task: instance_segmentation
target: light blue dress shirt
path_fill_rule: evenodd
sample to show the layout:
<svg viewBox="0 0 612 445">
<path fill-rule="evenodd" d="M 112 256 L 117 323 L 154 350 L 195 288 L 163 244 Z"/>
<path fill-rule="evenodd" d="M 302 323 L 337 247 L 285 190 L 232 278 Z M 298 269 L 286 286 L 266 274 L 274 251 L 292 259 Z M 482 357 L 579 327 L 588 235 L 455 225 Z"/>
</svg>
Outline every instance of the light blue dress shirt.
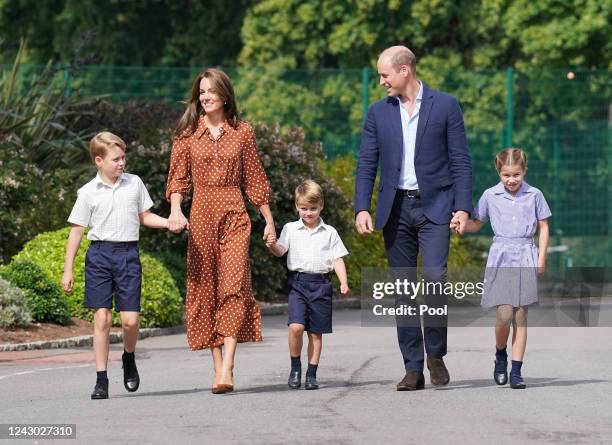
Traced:
<svg viewBox="0 0 612 445">
<path fill-rule="evenodd" d="M 409 116 L 408 112 L 402 104 L 400 96 L 398 98 L 400 101 L 400 109 L 403 140 L 403 161 L 400 174 L 398 186 L 399 189 L 414 190 L 419 189 L 414 165 L 415 149 L 419 113 L 422 101 L 423 91 L 423 85 L 419 79 L 419 90 L 412 116 Z"/>
</svg>

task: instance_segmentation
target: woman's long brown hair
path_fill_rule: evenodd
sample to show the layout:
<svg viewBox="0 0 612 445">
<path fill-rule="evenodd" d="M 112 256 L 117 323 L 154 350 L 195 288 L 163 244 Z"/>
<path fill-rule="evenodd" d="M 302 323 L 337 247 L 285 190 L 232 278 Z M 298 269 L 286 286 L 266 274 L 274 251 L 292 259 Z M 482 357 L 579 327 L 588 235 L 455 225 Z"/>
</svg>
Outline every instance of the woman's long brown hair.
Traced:
<svg viewBox="0 0 612 445">
<path fill-rule="evenodd" d="M 233 128 L 237 128 L 240 118 L 235 97 L 234 88 L 228 75 L 222 71 L 214 68 L 209 68 L 197 75 L 192 84 L 191 91 L 186 110 L 183 114 L 178 123 L 174 133 L 174 137 L 186 137 L 190 136 L 196 131 L 199 117 L 206 114 L 199 100 L 200 90 L 200 83 L 203 78 L 207 79 L 211 82 L 213 91 L 220 96 L 224 103 L 223 109 L 225 118 Z"/>
</svg>

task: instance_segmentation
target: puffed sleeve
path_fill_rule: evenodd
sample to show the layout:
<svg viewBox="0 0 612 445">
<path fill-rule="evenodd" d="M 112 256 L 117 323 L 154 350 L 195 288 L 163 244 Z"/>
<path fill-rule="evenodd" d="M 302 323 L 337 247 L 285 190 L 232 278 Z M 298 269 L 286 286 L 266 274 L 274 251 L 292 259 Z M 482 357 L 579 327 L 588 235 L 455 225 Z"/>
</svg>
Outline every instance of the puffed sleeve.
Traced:
<svg viewBox="0 0 612 445">
<path fill-rule="evenodd" d="M 474 215 L 475 219 L 484 223 L 489 220 L 489 210 L 488 193 L 485 191 L 479 201 L 477 206 L 474 210 Z"/>
<path fill-rule="evenodd" d="M 537 220 L 544 220 L 552 216 L 552 214 L 548 204 L 544 196 L 540 190 L 538 190 L 535 196 L 536 216 Z"/>
<path fill-rule="evenodd" d="M 255 137 L 253 129 L 249 124 L 245 124 L 245 138 L 242 156 L 242 186 L 248 199 L 253 205 L 258 207 L 269 203 L 270 188 L 267 177 L 263 168 L 262 163 L 257 151 Z"/>
<path fill-rule="evenodd" d="M 191 185 L 191 158 L 187 139 L 182 137 L 176 137 L 173 142 L 166 191 L 166 198 L 169 202 L 171 194 L 175 193 L 179 193 L 185 197 L 189 192 Z"/>
</svg>

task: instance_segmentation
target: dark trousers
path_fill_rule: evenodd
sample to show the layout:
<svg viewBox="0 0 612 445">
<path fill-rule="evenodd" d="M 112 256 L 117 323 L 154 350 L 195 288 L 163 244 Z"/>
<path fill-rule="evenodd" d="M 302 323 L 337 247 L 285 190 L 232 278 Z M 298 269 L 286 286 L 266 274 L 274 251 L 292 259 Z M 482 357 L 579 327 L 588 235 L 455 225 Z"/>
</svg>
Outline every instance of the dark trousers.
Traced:
<svg viewBox="0 0 612 445">
<path fill-rule="evenodd" d="M 450 232 L 448 224 L 435 224 L 425 217 L 419 198 L 405 196 L 398 192 L 388 221 L 384 228 L 383 233 L 389 266 L 395 278 L 405 278 L 416 281 L 417 255 L 421 252 L 423 277 L 424 282 L 445 282 L 449 247 Z M 447 317 L 441 316 L 431 317 L 424 315 L 422 328 L 418 310 L 415 316 L 397 317 L 397 335 L 406 371 L 424 371 L 424 345 L 428 356 L 438 358 L 445 356 L 447 352 Z M 427 292 L 422 303 L 430 307 L 441 307 L 448 303 L 448 297 L 442 293 L 433 293 Z M 396 305 L 404 304 L 415 305 L 417 301 L 403 296 L 397 296 Z"/>
</svg>

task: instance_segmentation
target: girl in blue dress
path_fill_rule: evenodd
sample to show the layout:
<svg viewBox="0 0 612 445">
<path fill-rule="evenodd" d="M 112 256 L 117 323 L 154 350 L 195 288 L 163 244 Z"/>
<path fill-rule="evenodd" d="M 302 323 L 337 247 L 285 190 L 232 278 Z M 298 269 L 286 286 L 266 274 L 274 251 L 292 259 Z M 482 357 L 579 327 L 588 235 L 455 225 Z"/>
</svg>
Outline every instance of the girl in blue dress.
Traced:
<svg viewBox="0 0 612 445">
<path fill-rule="evenodd" d="M 515 389 L 523 389 L 527 387 L 520 373 L 526 345 L 528 306 L 538 302 L 537 285 L 537 275 L 544 274 L 549 236 L 548 219 L 552 214 L 541 191 L 523 181 L 527 170 L 527 157 L 521 149 L 507 148 L 495 156 L 495 166 L 501 181 L 484 192 L 475 211 L 475 219 L 469 220 L 464 228 L 464 232 L 477 232 L 489 219 L 495 236 L 488 255 L 485 276 L 485 284 L 481 304 L 485 307 L 497 307 L 497 317 L 495 330 L 496 344 L 494 379 L 499 386 L 508 383 L 506 348 L 512 324 L 512 366 L 510 374 L 510 386 Z M 453 220 L 450 227 L 458 232 L 459 224 Z M 539 231 L 537 250 L 532 238 Z"/>
</svg>

